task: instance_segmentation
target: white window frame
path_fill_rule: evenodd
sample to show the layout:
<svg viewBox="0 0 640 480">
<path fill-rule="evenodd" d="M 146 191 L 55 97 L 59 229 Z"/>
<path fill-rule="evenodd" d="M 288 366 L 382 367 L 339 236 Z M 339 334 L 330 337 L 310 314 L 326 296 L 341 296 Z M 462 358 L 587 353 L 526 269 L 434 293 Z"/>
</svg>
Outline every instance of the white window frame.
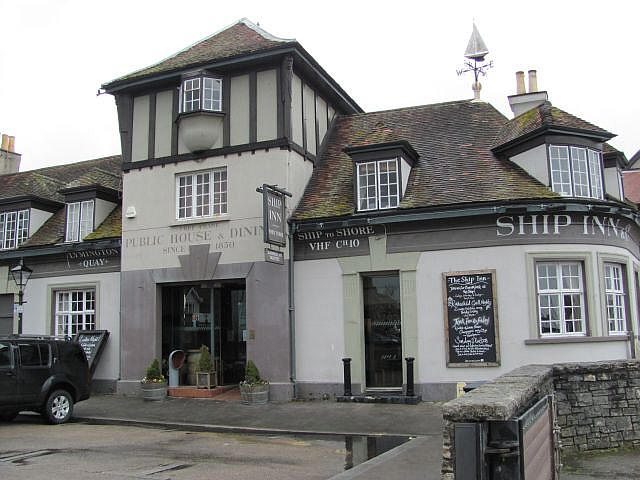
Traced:
<svg viewBox="0 0 640 480">
<path fill-rule="evenodd" d="M 176 211 L 176 220 L 180 221 L 205 218 L 213 218 L 224 215 L 228 213 L 228 178 L 226 166 L 209 170 L 186 173 L 176 175 L 175 185 Z M 181 178 L 189 179 L 191 188 L 190 192 L 185 195 L 181 196 L 180 185 Z M 190 207 L 185 206 L 181 208 L 180 203 L 181 197 L 190 200 Z M 187 216 L 185 209 L 190 208 L 191 214 Z M 201 215 L 196 214 L 200 207 Z M 203 181 L 208 175 L 208 182 Z M 203 186 L 199 193 L 198 187 Z M 181 211 L 185 211 L 183 215 Z"/>
<path fill-rule="evenodd" d="M 551 180 L 551 187 L 553 191 L 563 196 L 572 197 L 600 199 L 604 199 L 603 177 L 601 161 L 601 152 L 583 146 L 549 145 L 548 153 L 549 157 L 549 168 Z"/>
<path fill-rule="evenodd" d="M 55 336 L 74 336 L 78 330 L 95 330 L 97 327 L 97 289 L 94 287 L 63 289 L 54 291 L 54 319 L 53 326 Z"/>
<path fill-rule="evenodd" d="M 356 162 L 356 180 L 357 196 L 356 200 L 357 204 L 357 211 L 362 211 L 385 210 L 397 208 L 400 202 L 401 186 L 401 173 L 397 156 L 396 158 L 378 160 L 367 162 Z M 374 167 L 375 191 L 374 207 L 369 206 L 373 197 L 366 196 L 366 197 L 361 196 L 361 188 L 369 188 L 373 185 L 368 184 L 364 186 L 362 181 L 364 177 L 371 177 L 371 172 L 361 175 L 360 171 L 362 166 L 368 169 L 372 166 Z M 381 170 L 381 164 L 389 165 L 391 164 L 395 166 L 395 172 L 396 179 L 395 183 L 387 182 L 383 185 L 381 179 L 382 175 L 386 173 Z M 396 194 L 392 195 L 388 193 L 383 197 L 381 188 L 386 187 L 390 189 L 394 184 L 396 188 Z M 382 198 L 389 199 L 389 205 L 382 207 Z M 367 200 L 367 208 L 361 208 L 361 201 Z M 391 204 L 391 199 L 395 199 L 395 204 Z"/>
<path fill-rule="evenodd" d="M 585 291 L 583 273 L 584 269 L 582 261 L 567 261 L 537 260 L 534 265 L 537 306 L 537 316 L 538 332 L 541 337 L 582 336 L 587 335 L 587 327 L 588 321 L 586 313 Z M 550 320 L 543 320 L 543 310 L 557 308 L 559 315 L 557 320 L 560 324 L 560 332 L 543 332 L 543 323 L 552 324 Z M 577 276 L 568 276 L 568 278 L 578 278 L 578 287 L 564 287 L 563 267 L 578 267 Z M 540 266 L 552 267 L 555 271 L 555 277 L 540 277 Z M 566 309 L 579 307 L 580 319 L 566 319 Z M 555 288 L 541 288 L 541 278 L 555 278 L 556 282 Z M 568 331 L 567 324 L 580 322 L 581 330 Z M 565 303 L 568 295 L 572 297 L 578 296 L 579 305 Z M 550 302 L 555 297 L 557 305 L 551 307 Z M 545 297 L 550 305 L 543 305 Z M 548 329 L 551 330 L 551 324 Z"/>
<path fill-rule="evenodd" d="M 181 85 L 180 94 L 181 101 L 180 106 L 181 113 L 187 113 L 201 111 L 222 112 L 222 79 L 208 76 L 199 76 L 190 78 L 184 79 Z M 187 93 L 195 92 L 191 98 L 187 101 Z"/>
<path fill-rule="evenodd" d="M 0 212 L 0 250 L 16 249 L 29 239 L 30 209 L 21 209 L 23 210 L 6 211 Z"/>
<path fill-rule="evenodd" d="M 80 242 L 93 231 L 95 218 L 95 201 L 92 199 L 75 202 L 70 202 L 66 204 L 67 212 L 66 218 L 65 239 L 66 242 Z"/>
<path fill-rule="evenodd" d="M 612 262 L 604 262 L 603 268 L 604 274 L 605 308 L 608 331 L 610 335 L 623 335 L 627 334 L 626 304 L 625 281 L 625 272 L 623 264 Z"/>
</svg>

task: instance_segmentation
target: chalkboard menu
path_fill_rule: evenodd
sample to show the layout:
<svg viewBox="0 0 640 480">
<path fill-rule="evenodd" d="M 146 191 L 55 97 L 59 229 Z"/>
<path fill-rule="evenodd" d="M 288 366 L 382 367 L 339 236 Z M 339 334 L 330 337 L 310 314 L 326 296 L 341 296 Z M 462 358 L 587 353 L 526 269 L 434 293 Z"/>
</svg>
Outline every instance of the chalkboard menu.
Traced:
<svg viewBox="0 0 640 480">
<path fill-rule="evenodd" d="M 106 330 L 84 330 L 78 332 L 74 338 L 74 340 L 80 344 L 86 355 L 91 373 L 94 373 L 98 363 L 101 354 L 110 332 Z"/>
<path fill-rule="evenodd" d="M 451 367 L 464 366 L 500 366 L 498 315 L 496 305 L 495 270 L 482 270 L 484 271 L 452 272 L 443 274 L 445 301 L 445 331 L 447 359 L 447 366 Z"/>
</svg>

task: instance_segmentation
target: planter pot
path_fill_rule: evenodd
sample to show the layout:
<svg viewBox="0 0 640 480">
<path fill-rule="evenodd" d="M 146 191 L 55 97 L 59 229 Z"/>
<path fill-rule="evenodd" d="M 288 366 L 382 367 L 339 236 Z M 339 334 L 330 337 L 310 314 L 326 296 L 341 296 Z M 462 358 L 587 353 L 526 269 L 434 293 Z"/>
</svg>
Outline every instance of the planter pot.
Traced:
<svg viewBox="0 0 640 480">
<path fill-rule="evenodd" d="M 269 388 L 269 384 L 249 385 L 242 385 L 241 383 L 240 387 L 241 401 L 245 404 L 266 404 L 268 401 Z"/>
<path fill-rule="evenodd" d="M 142 394 L 145 401 L 156 401 L 165 399 L 167 396 L 167 382 L 161 383 L 141 383 Z"/>
<path fill-rule="evenodd" d="M 216 372 L 197 372 L 196 377 L 197 375 L 197 388 L 204 388 L 208 389 L 215 388 L 217 385 Z"/>
</svg>

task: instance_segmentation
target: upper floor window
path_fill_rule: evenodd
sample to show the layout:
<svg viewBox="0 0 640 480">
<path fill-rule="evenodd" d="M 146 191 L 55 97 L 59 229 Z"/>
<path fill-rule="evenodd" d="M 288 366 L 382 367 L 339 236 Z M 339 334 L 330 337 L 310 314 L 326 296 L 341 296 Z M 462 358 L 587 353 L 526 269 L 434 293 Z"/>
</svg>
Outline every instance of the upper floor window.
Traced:
<svg viewBox="0 0 640 480">
<path fill-rule="evenodd" d="M 218 112 L 222 110 L 222 80 L 217 78 L 207 77 L 197 77 L 184 80 L 182 87 L 182 112 L 187 113 L 200 110 Z"/>
<path fill-rule="evenodd" d="M 601 161 L 601 152 L 582 147 L 573 147 L 551 145 L 549 149 L 549 154 L 552 190 L 564 196 L 570 196 L 599 199 L 603 199 L 603 189 Z"/>
<path fill-rule="evenodd" d="M 625 296 L 622 265 L 614 263 L 605 263 L 604 268 L 605 290 L 606 308 L 609 332 L 613 334 L 626 334 Z"/>
<path fill-rule="evenodd" d="M 79 202 L 67 203 L 67 210 L 66 233 L 65 242 L 75 242 L 82 241 L 87 235 L 93 231 L 94 223 L 94 200 L 88 200 Z"/>
<path fill-rule="evenodd" d="M 542 262 L 536 264 L 536 276 L 537 286 L 539 331 L 542 336 L 553 335 L 585 335 L 585 310 L 582 266 L 581 262 Z"/>
<path fill-rule="evenodd" d="M 176 218 L 181 219 L 204 218 L 227 213 L 227 172 L 226 167 L 213 170 L 176 176 Z"/>
<path fill-rule="evenodd" d="M 400 199 L 400 190 L 397 159 L 391 159 L 368 162 L 361 162 L 356 164 L 357 174 L 358 210 L 363 211 L 394 208 L 398 206 Z"/>
<path fill-rule="evenodd" d="M 0 250 L 7 249 L 17 248 L 27 240 L 29 236 L 29 209 L 7 212 L 0 212 Z"/>
</svg>

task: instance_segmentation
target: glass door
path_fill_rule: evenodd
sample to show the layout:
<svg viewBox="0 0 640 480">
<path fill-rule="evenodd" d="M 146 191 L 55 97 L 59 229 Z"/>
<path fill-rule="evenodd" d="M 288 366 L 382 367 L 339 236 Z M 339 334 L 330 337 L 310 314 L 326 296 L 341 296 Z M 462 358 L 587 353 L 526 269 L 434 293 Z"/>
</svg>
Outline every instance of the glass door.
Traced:
<svg viewBox="0 0 640 480">
<path fill-rule="evenodd" d="M 402 359 L 401 322 L 400 293 L 399 277 L 397 273 L 391 274 L 363 275 L 364 325 L 366 388 L 401 388 L 403 383 Z"/>
</svg>

